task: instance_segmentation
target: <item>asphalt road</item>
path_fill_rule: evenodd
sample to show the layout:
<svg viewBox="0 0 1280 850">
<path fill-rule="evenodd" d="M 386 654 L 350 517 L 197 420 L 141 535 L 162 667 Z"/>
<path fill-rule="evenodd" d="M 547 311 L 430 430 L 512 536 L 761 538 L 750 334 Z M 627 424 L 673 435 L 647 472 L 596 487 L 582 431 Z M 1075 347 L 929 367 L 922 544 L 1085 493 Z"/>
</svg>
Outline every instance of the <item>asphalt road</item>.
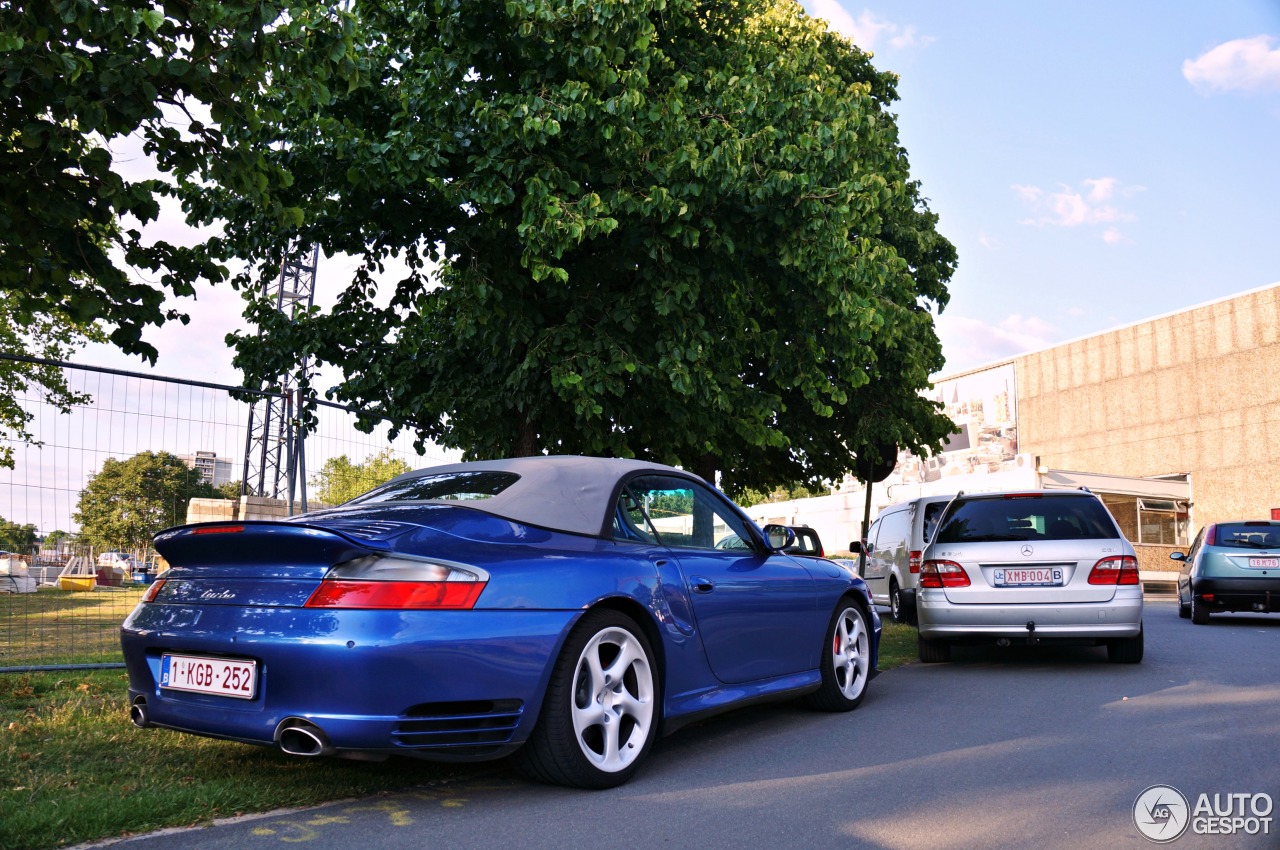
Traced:
<svg viewBox="0 0 1280 850">
<path fill-rule="evenodd" d="M 478 766 L 465 779 L 397 794 L 141 837 L 118 845 L 129 850 L 194 850 L 200 848 L 279 850 L 300 844 L 315 850 L 421 850 L 443 848 L 864 848 L 895 850 L 970 850 L 974 848 L 1136 848 L 1156 846 L 1141 835 L 1133 820 L 1134 801 L 1151 785 L 1169 785 L 1181 792 L 1194 810 L 1202 793 L 1224 806 L 1241 802 L 1230 794 L 1265 794 L 1280 804 L 1280 616 L 1229 615 L 1200 628 L 1178 618 L 1172 601 L 1147 601 L 1145 659 L 1139 666 L 1108 664 L 1104 649 L 961 649 L 951 665 L 911 665 L 879 675 L 860 709 L 847 715 L 819 714 L 791 705 L 745 710 L 682 730 L 660 744 L 632 783 L 607 792 L 584 792 L 529 784 L 501 765 Z M 1195 819 L 1173 848 L 1280 848 L 1280 809 L 1275 806 L 1267 834 L 1194 834 Z"/>
</svg>

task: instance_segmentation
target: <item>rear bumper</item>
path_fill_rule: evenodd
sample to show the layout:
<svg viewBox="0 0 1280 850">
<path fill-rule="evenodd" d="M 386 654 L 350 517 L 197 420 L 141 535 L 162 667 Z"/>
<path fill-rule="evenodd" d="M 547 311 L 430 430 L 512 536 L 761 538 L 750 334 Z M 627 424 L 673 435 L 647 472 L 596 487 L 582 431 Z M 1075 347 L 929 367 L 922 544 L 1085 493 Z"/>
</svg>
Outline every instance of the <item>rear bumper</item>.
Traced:
<svg viewBox="0 0 1280 850">
<path fill-rule="evenodd" d="M 1141 631 L 1143 604 L 1141 588 L 1119 588 L 1111 601 L 1098 603 L 1044 604 L 955 604 L 948 601 L 943 590 L 923 589 L 918 592 L 916 609 L 920 636 L 929 639 L 988 638 L 1026 638 L 1033 633 L 1037 639 L 1106 639 L 1136 637 Z M 1027 627 L 1034 622 L 1034 631 Z"/>
<path fill-rule="evenodd" d="M 142 605 L 122 628 L 122 645 L 130 679 L 129 702 L 145 701 L 148 725 L 265 746 L 276 745 L 280 725 L 300 718 L 319 728 L 337 752 L 394 753 L 443 760 L 489 759 L 514 749 L 526 738 L 537 717 L 549 664 L 578 612 L 549 611 L 487 612 L 426 612 L 388 616 L 389 612 Z M 159 688 L 161 657 L 166 653 L 241 657 L 257 661 L 257 681 L 253 698 L 245 700 Z"/>
<path fill-rule="evenodd" d="M 1280 612 L 1280 577 L 1246 577 L 1242 578 L 1206 576 L 1194 579 L 1191 584 L 1191 592 L 1197 596 L 1210 611 L 1253 611 Z M 1212 595 L 1212 600 L 1204 600 L 1206 594 Z"/>
</svg>

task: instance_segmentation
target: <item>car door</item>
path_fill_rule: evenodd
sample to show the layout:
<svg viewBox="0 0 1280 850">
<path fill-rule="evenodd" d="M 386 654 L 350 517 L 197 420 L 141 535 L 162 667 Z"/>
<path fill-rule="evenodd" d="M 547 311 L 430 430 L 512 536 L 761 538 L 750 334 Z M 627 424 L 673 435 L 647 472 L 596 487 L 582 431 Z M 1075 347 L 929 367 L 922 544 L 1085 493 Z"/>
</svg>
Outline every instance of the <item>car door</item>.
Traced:
<svg viewBox="0 0 1280 850">
<path fill-rule="evenodd" d="M 1201 528 L 1197 534 L 1195 539 L 1180 567 L 1177 583 L 1179 598 L 1180 602 L 1185 593 L 1186 599 L 1186 604 L 1190 605 L 1191 589 L 1191 580 L 1196 558 L 1202 549 L 1202 542 L 1205 535 L 1205 528 Z"/>
<path fill-rule="evenodd" d="M 909 541 L 914 513 L 914 505 L 909 503 L 903 509 L 891 512 L 884 517 L 877 539 L 877 556 L 884 566 L 883 602 L 888 605 L 892 584 L 896 581 L 900 588 L 908 586 L 906 578 L 909 574 Z"/>
<path fill-rule="evenodd" d="M 631 497 L 631 523 L 644 524 L 658 543 L 669 551 L 681 570 L 708 663 L 718 679 L 726 683 L 740 683 L 776 677 L 811 669 L 816 665 L 827 620 L 818 609 L 818 586 L 802 559 L 759 550 L 746 521 L 719 493 L 695 481 L 672 476 L 648 475 L 629 481 L 625 498 Z M 717 544 L 732 537 L 751 542 L 751 549 L 732 546 L 717 548 Z"/>
<path fill-rule="evenodd" d="M 865 545 L 867 550 L 864 557 L 863 577 L 876 602 L 887 602 L 889 562 L 882 558 L 879 551 L 878 539 L 884 520 L 884 514 L 875 520 L 868 530 Z"/>
</svg>

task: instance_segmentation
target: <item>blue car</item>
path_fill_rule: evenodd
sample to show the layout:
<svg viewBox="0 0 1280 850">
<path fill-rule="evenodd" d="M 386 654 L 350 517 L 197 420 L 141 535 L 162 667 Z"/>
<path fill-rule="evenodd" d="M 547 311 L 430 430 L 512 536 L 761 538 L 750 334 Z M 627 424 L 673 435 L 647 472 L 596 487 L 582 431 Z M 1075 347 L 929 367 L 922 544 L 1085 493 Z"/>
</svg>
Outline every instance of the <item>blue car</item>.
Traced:
<svg viewBox="0 0 1280 850">
<path fill-rule="evenodd" d="M 1280 612 L 1280 521 L 1256 520 L 1242 520 L 1213 523 L 1201 529 L 1188 553 L 1174 552 L 1169 556 L 1182 564 L 1177 580 L 1179 615 L 1198 625 L 1208 624 L 1210 613 L 1247 611 L 1265 613 Z"/>
<path fill-rule="evenodd" d="M 611 788 L 629 780 L 660 734 L 718 712 L 765 700 L 798 698 L 823 711 L 856 709 L 876 668 L 880 623 L 864 583 L 849 568 L 824 559 L 786 555 L 795 535 L 785 526 L 758 528 L 720 492 L 680 469 L 642 461 L 580 457 L 534 457 L 444 465 L 408 473 L 340 507 L 284 521 L 192 524 L 159 533 L 154 546 L 170 565 L 121 628 L 132 720 L 139 727 L 157 727 L 277 748 L 295 755 L 376 759 L 394 755 L 453 761 L 493 759 L 516 753 L 518 767 L 533 779 L 584 788 Z M 732 535 L 747 545 L 718 549 Z"/>
</svg>

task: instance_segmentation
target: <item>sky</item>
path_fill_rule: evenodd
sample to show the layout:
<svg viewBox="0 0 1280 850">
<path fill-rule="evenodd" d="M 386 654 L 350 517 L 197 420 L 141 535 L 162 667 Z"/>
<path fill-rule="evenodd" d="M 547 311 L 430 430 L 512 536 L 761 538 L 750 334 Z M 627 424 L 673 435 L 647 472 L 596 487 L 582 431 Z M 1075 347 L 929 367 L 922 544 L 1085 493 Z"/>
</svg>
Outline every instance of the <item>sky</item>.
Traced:
<svg viewBox="0 0 1280 850">
<path fill-rule="evenodd" d="M 897 114 L 901 141 L 942 233 L 956 245 L 960 261 L 937 325 L 947 361 L 944 375 L 1280 282 L 1280 0 L 1124 0 L 1076 0 L 1066 3 L 924 0 L 866 3 L 849 0 L 803 0 L 807 11 L 873 54 L 875 67 L 899 75 Z"/>
<path fill-rule="evenodd" d="M 899 75 L 899 101 L 892 105 L 914 177 L 960 256 L 948 303 L 936 320 L 947 363 L 940 376 L 1280 282 L 1280 0 L 1075 0 L 1069 3 L 927 0 L 863 3 L 850 0 L 804 0 L 805 9 L 873 54 L 876 67 Z M 194 319 L 188 327 L 172 323 L 145 336 L 161 351 L 155 372 L 231 384 L 240 383 L 222 337 L 243 325 L 240 296 L 226 287 L 201 289 L 197 304 L 179 302 Z M 316 303 L 332 303 L 354 265 L 341 257 L 321 260 Z M 97 345 L 76 360 L 147 372 L 141 360 Z M 183 228 L 172 210 L 155 232 L 171 238 Z"/>
</svg>

